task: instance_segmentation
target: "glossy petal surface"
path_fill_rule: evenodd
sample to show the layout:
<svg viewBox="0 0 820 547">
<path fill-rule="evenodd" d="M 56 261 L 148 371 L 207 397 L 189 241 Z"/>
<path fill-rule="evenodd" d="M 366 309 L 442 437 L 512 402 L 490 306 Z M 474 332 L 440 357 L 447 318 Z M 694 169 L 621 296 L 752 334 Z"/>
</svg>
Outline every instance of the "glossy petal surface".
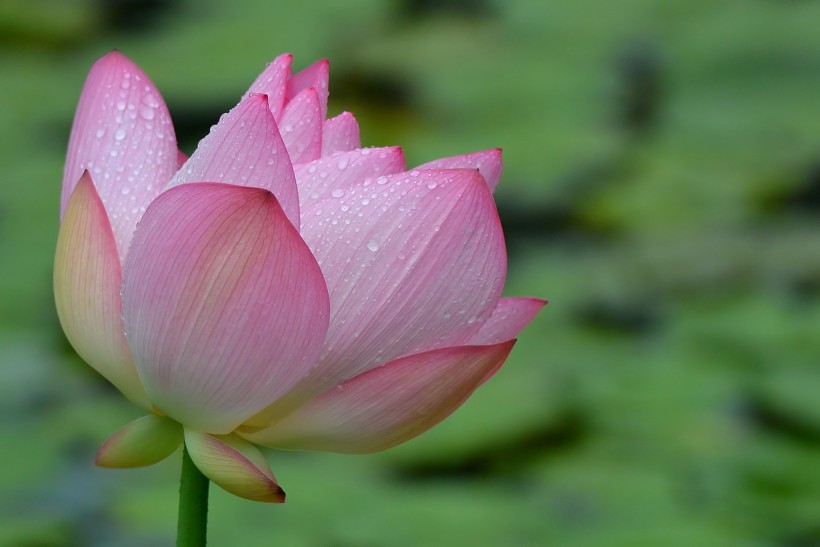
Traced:
<svg viewBox="0 0 820 547">
<path fill-rule="evenodd" d="M 402 150 L 398 147 L 368 148 L 333 154 L 308 163 L 299 164 L 294 167 L 299 192 L 300 206 L 303 209 L 321 199 L 345 193 L 348 189 L 366 180 L 403 172 L 406 164 Z"/>
<path fill-rule="evenodd" d="M 471 344 L 494 344 L 515 338 L 518 334 L 536 315 L 547 302 L 543 300 L 534 298 L 500 298 L 492 314 L 470 341 Z"/>
<path fill-rule="evenodd" d="M 193 182 L 218 182 L 266 189 L 272 192 L 291 221 L 298 225 L 299 214 L 298 195 L 293 171 L 285 145 L 269 110 L 266 95 L 251 94 L 232 110 L 221 117 L 219 122 L 199 144 L 196 150 L 171 181 L 170 186 Z"/>
<path fill-rule="evenodd" d="M 206 477 L 225 490 L 235 495 L 255 501 L 274 503 L 285 503 L 285 493 L 279 486 L 262 453 L 252 444 L 234 435 L 222 436 L 209 435 L 185 429 L 185 442 L 193 462 Z"/>
<path fill-rule="evenodd" d="M 312 204 L 303 214 L 302 233 L 324 272 L 331 300 L 331 324 L 321 359 L 309 381 L 311 389 L 329 387 L 381 363 L 409 353 L 462 344 L 474 335 L 495 306 L 506 272 L 506 252 L 500 225 L 492 197 L 478 173 L 472 170 L 444 170 L 404 173 L 362 182 L 337 197 L 331 197 Z"/>
<path fill-rule="evenodd" d="M 491 346 L 466 346 L 442 349 L 401 358 L 366 372 L 322 394 L 269 428 L 246 436 L 253 442 L 279 448 L 317 450 L 351 453 L 367 453 L 386 449 L 417 436 L 447 417 L 463 403 L 481 383 L 502 365 L 513 346 L 513 341 Z"/>
<path fill-rule="evenodd" d="M 90 365 L 119 389 L 126 397 L 145 408 L 149 407 L 148 399 L 138 377 L 124 335 L 120 294 L 122 275 L 114 237 L 103 205 L 90 176 L 86 173 L 77 184 L 65 211 L 58 238 L 54 270 L 54 287 L 57 312 L 65 334 L 78 354 Z"/>
<path fill-rule="evenodd" d="M 82 92 L 72 128 L 62 185 L 61 210 L 64 214 L 70 196 L 83 171 L 87 170 L 94 178 L 100 196 L 108 213 L 119 255 L 122 259 L 126 254 L 136 225 L 148 205 L 161 191 L 176 170 L 177 148 L 174 130 L 166 105 L 154 85 L 136 65 L 119 52 L 112 52 L 100 59 L 91 69 Z"/>
<path fill-rule="evenodd" d="M 105 441 L 96 454 L 95 463 L 99 467 L 122 468 L 141 467 L 155 464 L 170 456 L 181 445 L 183 438 L 183 431 L 180 424 L 167 418 L 151 414 L 138 419 L 126 425 Z"/>
<path fill-rule="evenodd" d="M 152 402 L 164 413 L 187 426 L 211 433 L 228 433 L 241 422 L 286 391 L 304 375 L 319 352 L 328 322 L 328 296 L 318 265 L 271 193 L 263 190 L 222 184 L 203 183 L 176 186 L 162 194 L 149 208 L 139 226 L 124 272 L 123 290 L 125 326 L 133 356 Z"/>
<path fill-rule="evenodd" d="M 292 54 L 284 54 L 279 56 L 272 62 L 265 69 L 253 83 L 246 94 L 245 97 L 252 93 L 263 94 L 268 96 L 268 101 L 270 110 L 273 115 L 275 120 L 279 120 L 285 105 L 285 100 L 288 81 L 291 76 Z"/>
<path fill-rule="evenodd" d="M 498 184 L 500 178 L 502 167 L 502 153 L 501 149 L 492 149 L 463 155 L 438 159 L 419 166 L 415 169 L 473 168 L 478 169 L 491 191 L 494 191 Z"/>
<path fill-rule="evenodd" d="M 354 150 L 361 147 L 360 138 L 360 131 L 358 123 L 353 114 L 349 112 L 344 112 L 335 117 L 324 121 L 322 132 L 322 156 L 330 155 L 337 152 Z"/>
<path fill-rule="evenodd" d="M 294 164 L 307 162 L 318 158 L 321 154 L 322 120 L 319 99 L 316 91 L 311 87 L 301 92 L 292 100 L 286 104 L 279 123 L 279 127 L 285 144 L 290 155 L 291 160 Z"/>
</svg>

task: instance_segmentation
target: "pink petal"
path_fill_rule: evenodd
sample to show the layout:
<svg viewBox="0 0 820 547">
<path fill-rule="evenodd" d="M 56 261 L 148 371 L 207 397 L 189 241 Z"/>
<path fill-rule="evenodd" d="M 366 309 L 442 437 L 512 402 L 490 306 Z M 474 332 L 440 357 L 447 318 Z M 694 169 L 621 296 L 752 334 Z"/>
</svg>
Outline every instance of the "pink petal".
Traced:
<svg viewBox="0 0 820 547">
<path fill-rule="evenodd" d="M 183 152 L 178 150 L 177 155 L 177 169 L 179 169 L 187 162 L 188 158 L 188 156 Z"/>
<path fill-rule="evenodd" d="M 545 300 L 534 298 L 500 298 L 492 314 L 470 341 L 471 344 L 494 344 L 515 338 L 518 334 L 535 316 L 546 303 Z"/>
<path fill-rule="evenodd" d="M 403 357 L 364 373 L 324 393 L 267 429 L 242 435 L 255 443 L 277 448 L 328 451 L 348 453 L 366 453 L 384 450 L 417 436 L 441 421 L 462 405 L 481 383 L 499 369 L 511 351 L 514 340 L 491 346 L 465 346 L 442 349 Z"/>
<path fill-rule="evenodd" d="M 321 113 L 321 118 L 323 121 L 327 114 L 327 105 L 329 93 L 329 62 L 326 60 L 320 60 L 299 72 L 290 78 L 287 85 L 286 98 L 286 102 L 291 100 L 305 89 L 312 88 L 317 92 Z"/>
<path fill-rule="evenodd" d="M 303 235 L 325 274 L 331 301 L 331 322 L 320 362 L 301 387 L 311 390 L 327 388 L 381 363 L 411 353 L 466 343 L 490 314 L 501 291 L 506 271 L 506 252 L 500 224 L 493 199 L 482 179 L 475 170 L 442 170 L 405 173 L 362 182 L 339 197 L 332 197 L 313 204 L 306 209 L 302 226 Z"/>
<path fill-rule="evenodd" d="M 169 187 L 192 182 L 217 182 L 268 189 L 273 193 L 290 220 L 298 225 L 299 214 L 298 193 L 292 167 L 284 144 L 268 107 L 265 95 L 251 94 L 221 118 L 219 122 L 199 144 L 194 153 L 171 181 Z"/>
<path fill-rule="evenodd" d="M 321 155 L 322 120 L 319 99 L 316 91 L 311 87 L 299 93 L 293 100 L 286 104 L 279 125 L 284 142 L 290 155 L 293 164 L 308 162 L 316 159 Z"/>
<path fill-rule="evenodd" d="M 369 178 L 374 179 L 380 176 L 404 172 L 406 165 L 402 150 L 398 147 L 370 148 L 338 153 L 307 163 L 299 164 L 294 167 L 300 200 L 300 210 L 322 198 L 340 195 L 350 187 L 360 183 Z"/>
<path fill-rule="evenodd" d="M 141 377 L 152 402 L 160 411 L 188 427 L 211 433 L 228 433 L 244 420 L 280 396 L 304 376 L 318 354 L 326 332 L 329 306 L 324 280 L 312 255 L 272 194 L 264 190 L 214 183 L 180 185 L 165 192 L 150 205 L 138 228 L 124 269 L 123 308 L 127 338 Z"/>
<path fill-rule="evenodd" d="M 361 147 L 360 140 L 360 132 L 358 124 L 352 113 L 348 112 L 345 112 L 333 118 L 324 121 L 322 133 L 322 156 L 330 155 L 340 151 L 350 151 Z"/>
<path fill-rule="evenodd" d="M 183 436 L 182 427 L 176 422 L 168 418 L 150 414 L 134 421 L 119 430 L 106 441 L 97 452 L 95 459 L 95 464 L 100 467 L 117 468 L 127 468 L 148 466 L 160 462 L 172 454 L 182 444 Z"/>
<path fill-rule="evenodd" d="M 291 76 L 291 72 L 292 54 L 284 54 L 279 56 L 271 63 L 266 68 L 254 82 L 250 87 L 244 98 L 253 93 L 267 95 L 270 110 L 273 115 L 275 120 L 279 120 L 285 105 L 285 99 L 288 81 Z"/>
<path fill-rule="evenodd" d="M 54 269 L 54 288 L 57 312 L 67 338 L 80 356 L 91 366 L 118 388 L 126 397 L 145 408 L 151 407 L 146 394 L 141 384 L 124 336 L 120 292 L 122 276 L 120 263 L 110 223 L 103 204 L 89 175 L 85 173 L 75 188 L 65 210 L 58 238 Z"/>
<path fill-rule="evenodd" d="M 214 436 L 185 429 L 185 443 L 193 462 L 202 473 L 212 481 L 228 492 L 241 497 L 255 501 L 274 503 L 285 503 L 285 493 L 278 484 L 263 455 L 257 447 L 234 435 L 224 436 Z"/>
<path fill-rule="evenodd" d="M 416 169 L 434 169 L 457 168 L 474 168 L 479 170 L 491 191 L 494 191 L 498 184 L 502 168 L 502 150 L 497 148 L 464 155 L 443 158 L 426 163 L 417 167 Z"/>
<path fill-rule="evenodd" d="M 119 52 L 112 52 L 97 61 L 91 69 L 82 92 L 72 128 L 62 185 L 61 210 L 64 214 L 70 196 L 83 171 L 87 170 L 94 176 L 99 194 L 108 213 L 120 257 L 125 257 L 135 227 L 146 207 L 160 192 L 176 170 L 177 147 L 173 126 L 165 103 L 152 82 L 135 64 Z"/>
</svg>

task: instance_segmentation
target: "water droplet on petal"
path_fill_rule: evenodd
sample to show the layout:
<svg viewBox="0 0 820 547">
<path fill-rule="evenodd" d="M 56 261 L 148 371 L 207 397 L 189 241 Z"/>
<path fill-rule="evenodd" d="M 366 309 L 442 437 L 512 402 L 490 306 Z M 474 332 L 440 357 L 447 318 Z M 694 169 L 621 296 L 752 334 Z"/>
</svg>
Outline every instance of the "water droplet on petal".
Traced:
<svg viewBox="0 0 820 547">
<path fill-rule="evenodd" d="M 115 140 L 120 141 L 121 141 L 125 138 L 126 134 L 126 132 L 124 128 L 120 127 L 116 131 L 114 135 Z"/>
<path fill-rule="evenodd" d="M 375 240 L 374 239 L 370 239 L 367 243 L 366 245 L 369 250 L 373 252 L 374 252 L 378 251 L 379 247 L 379 243 Z"/>
</svg>

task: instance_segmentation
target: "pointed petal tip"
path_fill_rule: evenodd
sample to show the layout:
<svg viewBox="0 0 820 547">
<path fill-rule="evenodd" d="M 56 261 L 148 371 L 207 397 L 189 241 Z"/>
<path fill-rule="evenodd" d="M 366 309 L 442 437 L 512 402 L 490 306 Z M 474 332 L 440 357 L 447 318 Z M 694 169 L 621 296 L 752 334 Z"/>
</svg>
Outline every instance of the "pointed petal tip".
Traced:
<svg viewBox="0 0 820 547">
<path fill-rule="evenodd" d="M 179 424 L 169 419 L 154 415 L 147 415 L 128 424 L 117 431 L 102 444 L 95 455 L 95 466 L 103 468 L 128 468 L 149 466 L 163 460 L 175 452 L 182 442 L 182 429 Z"/>
</svg>

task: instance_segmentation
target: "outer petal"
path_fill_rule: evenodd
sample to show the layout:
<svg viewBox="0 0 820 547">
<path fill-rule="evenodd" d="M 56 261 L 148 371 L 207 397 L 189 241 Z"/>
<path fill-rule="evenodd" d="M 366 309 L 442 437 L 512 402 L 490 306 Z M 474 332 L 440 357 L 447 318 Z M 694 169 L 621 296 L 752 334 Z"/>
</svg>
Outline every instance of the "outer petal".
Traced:
<svg viewBox="0 0 820 547">
<path fill-rule="evenodd" d="M 54 270 L 54 287 L 57 312 L 65 334 L 79 355 L 132 401 L 146 408 L 150 405 L 136 372 L 124 335 L 120 294 L 122 274 L 113 233 L 103 204 L 89 175 L 85 173 L 77 185 L 66 208 L 58 238 Z"/>
<path fill-rule="evenodd" d="M 360 130 L 357 121 L 351 112 L 344 112 L 341 114 L 323 122 L 322 137 L 322 156 L 330 155 L 336 152 L 353 150 L 361 147 L 360 138 Z"/>
<path fill-rule="evenodd" d="M 473 170 L 412 171 L 362 183 L 341 195 L 314 204 L 305 212 L 302 233 L 325 274 L 331 302 L 331 323 L 319 363 L 289 396 L 256 416 L 246 425 L 257 426 L 293 408 L 311 396 L 382 363 L 415 352 L 464 344 L 473 336 L 495 307 L 506 273 L 505 245 L 494 203 L 483 179 Z"/>
<path fill-rule="evenodd" d="M 250 87 L 245 97 L 252 93 L 263 94 L 268 96 L 268 101 L 271 112 L 276 120 L 279 120 L 284 107 L 288 81 L 291 76 L 291 72 L 292 54 L 284 54 L 279 56 L 271 63 L 266 68 L 254 82 Z"/>
<path fill-rule="evenodd" d="M 180 424 L 167 418 L 151 414 L 135 420 L 119 430 L 104 443 L 97 452 L 95 460 L 96 465 L 101 467 L 122 468 L 141 467 L 155 464 L 169 456 L 181 445 L 183 438 L 183 432 Z"/>
<path fill-rule="evenodd" d="M 285 493 L 278 484 L 263 455 L 254 445 L 233 435 L 225 436 L 214 436 L 185 429 L 185 442 L 192 460 L 204 475 L 228 492 L 241 497 L 255 501 L 275 503 L 285 503 Z"/>
<path fill-rule="evenodd" d="M 293 386 L 305 374 L 320 350 L 328 322 L 328 297 L 322 275 L 312 255 L 282 211 L 273 195 L 264 190 L 212 183 L 181 185 L 164 192 L 148 209 L 138 229 L 124 271 L 123 294 L 126 332 L 140 375 L 153 403 L 164 413 L 188 427 L 213 433 L 226 433 Z"/>
<path fill-rule="evenodd" d="M 291 160 L 294 164 L 307 162 L 318 158 L 321 154 L 322 118 L 319 98 L 316 91 L 311 87 L 301 92 L 292 100 L 286 104 L 279 124 L 283 139 L 290 155 Z"/>
<path fill-rule="evenodd" d="M 294 170 L 299 190 L 300 210 L 321 199 L 344 192 L 349 188 L 369 178 L 374 179 L 380 176 L 400 173 L 405 170 L 406 164 L 402 150 L 398 147 L 368 148 L 345 152 L 341 152 L 307 163 L 295 165 Z"/>
<path fill-rule="evenodd" d="M 416 168 L 417 169 L 473 168 L 478 169 L 491 191 L 494 191 L 498 184 L 502 168 L 502 150 L 497 148 L 464 155 L 443 158 L 426 163 Z"/>
<path fill-rule="evenodd" d="M 170 186 L 193 182 L 212 181 L 268 189 L 275 195 L 286 214 L 294 224 L 298 225 L 299 214 L 298 193 L 292 167 L 283 141 L 268 107 L 266 95 L 250 94 L 238 105 L 222 117 L 219 122 L 199 144 L 195 152 L 171 181 Z"/>
<path fill-rule="evenodd" d="M 486 378 L 492 375 L 504 362 L 513 346 L 514 340 L 491 346 L 465 346 L 442 349 L 404 357 L 364 373 L 322 394 L 269 428 L 255 433 L 242 435 L 254 442 L 278 448 L 333 451 L 348 453 L 365 453 L 383 450 L 413 438 L 440 422 L 460 406 Z"/>
<path fill-rule="evenodd" d="M 60 209 L 64 214 L 70 196 L 83 171 L 87 170 L 94 176 L 99 194 L 108 212 L 120 258 L 125 256 L 135 227 L 146 207 L 161 191 L 176 170 L 177 149 L 174 131 L 166 105 L 154 85 L 136 65 L 119 52 L 112 52 L 97 61 L 90 71 L 81 96 L 72 128 L 64 174 Z"/>
<path fill-rule="evenodd" d="M 329 62 L 326 60 L 320 60 L 304 69 L 290 78 L 287 85 L 286 98 L 286 102 L 291 100 L 305 89 L 312 88 L 316 91 L 319 101 L 321 113 L 321 118 L 323 121 L 327 114 L 327 105 L 329 93 Z"/>
<path fill-rule="evenodd" d="M 471 344 L 493 344 L 515 338 L 518 334 L 535 316 L 547 302 L 541 299 L 533 298 L 501 298 L 498 302 L 492 314 L 470 341 Z"/>
</svg>

